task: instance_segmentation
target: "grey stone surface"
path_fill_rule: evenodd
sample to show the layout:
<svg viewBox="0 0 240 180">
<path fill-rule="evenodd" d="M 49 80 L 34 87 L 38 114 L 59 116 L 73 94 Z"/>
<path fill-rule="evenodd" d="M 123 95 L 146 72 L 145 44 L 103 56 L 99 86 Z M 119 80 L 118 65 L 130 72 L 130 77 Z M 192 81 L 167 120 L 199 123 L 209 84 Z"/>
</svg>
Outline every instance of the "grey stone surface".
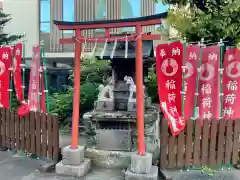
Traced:
<svg viewBox="0 0 240 180">
<path fill-rule="evenodd" d="M 134 152 L 113 151 L 111 151 L 99 150 L 95 148 L 87 148 L 85 152 L 85 157 L 90 158 L 93 164 L 101 168 L 122 169 L 128 168 L 130 161 L 131 156 Z"/>
<path fill-rule="evenodd" d="M 41 160 L 33 159 L 26 155 L 21 157 L 19 156 L 14 156 L 14 154 L 10 151 L 6 151 L 8 152 L 0 152 L 0 180 L 55 180 L 122 180 L 124 179 L 124 175 L 121 171 L 120 169 L 106 169 L 95 167 L 91 167 L 91 169 L 88 174 L 84 177 L 64 176 L 54 173 L 56 172 L 50 173 L 44 173 L 39 171 L 38 168 L 46 164 L 46 162 Z"/>
<path fill-rule="evenodd" d="M 114 110 L 114 105 L 113 101 L 97 101 L 96 104 L 96 110 L 98 110 L 109 111 Z"/>
<path fill-rule="evenodd" d="M 133 173 L 129 168 L 125 173 L 125 180 L 158 180 L 158 167 L 156 166 L 152 166 L 149 173 L 145 174 L 143 174 Z"/>
<path fill-rule="evenodd" d="M 84 150 L 85 150 L 84 146 L 79 146 L 75 149 L 72 149 L 71 146 L 67 146 L 62 149 L 62 164 L 67 165 L 80 165 L 84 160 Z"/>
<path fill-rule="evenodd" d="M 210 175 L 206 173 L 202 173 L 198 170 L 183 171 L 175 170 L 161 170 L 160 173 L 163 177 L 164 179 L 169 180 L 207 180 L 240 180 L 240 171 L 235 169 L 230 169 L 232 170 L 228 170 L 216 171 L 215 175 L 211 176 Z"/>
<path fill-rule="evenodd" d="M 40 166 L 39 171 L 45 173 L 54 172 L 56 163 L 54 162 L 50 162 L 48 163 L 47 163 L 43 165 Z"/>
<path fill-rule="evenodd" d="M 110 129 L 99 129 L 97 130 L 96 131 L 96 140 L 97 142 L 96 147 L 99 149 L 104 150 L 121 151 L 119 150 L 126 151 L 131 151 L 132 146 L 131 131 L 132 130 Z"/>
<path fill-rule="evenodd" d="M 79 165 L 67 165 L 62 163 L 62 161 L 61 161 L 57 164 L 56 165 L 56 173 L 58 174 L 72 176 L 81 177 L 85 176 L 88 171 L 89 171 L 91 164 L 91 160 L 89 159 L 84 159 L 84 161 Z"/>
<path fill-rule="evenodd" d="M 152 154 L 148 153 L 144 153 L 146 154 L 142 156 L 138 154 L 133 154 L 131 157 L 131 161 L 130 168 L 131 172 L 133 172 L 139 174 L 146 174 L 150 172 L 152 167 Z"/>
</svg>

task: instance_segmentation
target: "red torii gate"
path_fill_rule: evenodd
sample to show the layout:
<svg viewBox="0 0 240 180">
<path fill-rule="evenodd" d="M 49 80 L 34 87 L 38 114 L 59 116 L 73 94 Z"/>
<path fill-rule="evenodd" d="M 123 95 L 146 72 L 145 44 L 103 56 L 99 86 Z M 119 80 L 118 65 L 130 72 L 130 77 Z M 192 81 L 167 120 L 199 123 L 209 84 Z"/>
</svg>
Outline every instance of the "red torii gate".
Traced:
<svg viewBox="0 0 240 180">
<path fill-rule="evenodd" d="M 96 42 L 96 38 L 98 42 L 112 42 L 116 40 L 121 41 L 126 41 L 122 36 L 111 36 L 110 32 L 110 28 L 135 27 L 136 31 L 135 34 L 129 36 L 128 41 L 136 41 L 136 90 L 137 112 L 137 118 L 138 140 L 138 152 L 141 156 L 145 154 L 144 131 L 144 103 L 143 80 L 143 71 L 142 48 L 142 40 L 161 40 L 161 35 L 145 34 L 142 33 L 142 26 L 145 26 L 161 24 L 161 19 L 166 18 L 167 16 L 167 12 L 155 15 L 136 18 L 125 19 L 111 20 L 96 21 L 78 22 L 54 21 L 54 24 L 58 26 L 59 30 L 75 30 L 75 37 L 71 38 L 66 38 L 60 39 L 60 44 L 71 43 L 75 43 L 75 50 L 74 73 L 74 90 L 73 105 L 72 128 L 72 141 L 71 148 L 77 148 L 78 142 L 78 130 L 79 120 L 80 98 L 80 71 L 81 49 L 81 43 L 87 43 Z M 99 37 L 85 38 L 81 35 L 81 31 L 89 29 L 105 29 L 105 37 Z"/>
</svg>

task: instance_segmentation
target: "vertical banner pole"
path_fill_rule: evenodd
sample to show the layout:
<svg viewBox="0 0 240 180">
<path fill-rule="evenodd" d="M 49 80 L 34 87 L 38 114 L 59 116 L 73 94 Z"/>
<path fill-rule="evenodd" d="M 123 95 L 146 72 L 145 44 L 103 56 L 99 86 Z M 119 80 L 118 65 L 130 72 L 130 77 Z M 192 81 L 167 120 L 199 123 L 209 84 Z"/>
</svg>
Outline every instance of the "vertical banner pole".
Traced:
<svg viewBox="0 0 240 180">
<path fill-rule="evenodd" d="M 182 72 L 182 93 L 181 91 L 182 97 L 182 109 L 181 107 L 182 112 L 181 114 L 184 119 L 184 111 L 185 107 L 184 109 L 185 95 L 185 74 L 186 66 L 185 68 L 186 60 L 186 50 L 187 46 L 186 39 L 185 37 L 183 41 L 184 49 L 183 59 Z"/>
<path fill-rule="evenodd" d="M 202 37 L 200 44 L 199 43 L 200 49 L 200 54 L 198 66 L 198 70 L 196 84 L 195 94 L 194 101 L 194 116 L 193 114 L 194 121 L 196 119 L 197 111 L 196 109 L 197 105 L 198 98 L 199 84 L 201 69 L 200 69 L 202 61 L 202 48 L 204 41 L 204 40 Z"/>
<path fill-rule="evenodd" d="M 22 49 L 22 65 L 21 63 L 22 71 L 22 90 L 23 102 L 25 98 L 25 72 L 26 68 L 25 59 L 25 44 L 23 40 Z"/>
<path fill-rule="evenodd" d="M 12 52 L 11 61 L 11 66 L 10 70 L 11 68 L 10 73 L 10 90 L 9 88 L 10 94 L 10 109 L 12 109 L 13 97 L 13 68 L 14 64 L 12 63 L 14 63 L 13 58 L 14 60 L 14 54 L 15 44 L 12 48 L 11 54 Z"/>
<path fill-rule="evenodd" d="M 44 45 L 42 48 L 42 56 L 41 56 L 43 59 L 43 64 L 44 78 L 44 86 L 45 90 L 44 90 L 46 98 L 47 113 L 51 112 L 50 111 L 49 99 L 48 84 L 47 74 L 46 67 L 47 66 L 46 63 L 45 55 L 44 52 L 45 54 L 44 49 Z"/>
<path fill-rule="evenodd" d="M 220 49 L 220 118 L 223 118 L 223 51 L 224 45 L 221 38 L 219 43 Z"/>
<path fill-rule="evenodd" d="M 40 42 L 40 65 L 38 70 L 39 72 L 39 85 L 38 100 L 39 107 L 38 111 L 41 112 L 41 103 L 42 97 L 41 99 L 42 93 L 42 52 L 43 42 Z"/>
</svg>

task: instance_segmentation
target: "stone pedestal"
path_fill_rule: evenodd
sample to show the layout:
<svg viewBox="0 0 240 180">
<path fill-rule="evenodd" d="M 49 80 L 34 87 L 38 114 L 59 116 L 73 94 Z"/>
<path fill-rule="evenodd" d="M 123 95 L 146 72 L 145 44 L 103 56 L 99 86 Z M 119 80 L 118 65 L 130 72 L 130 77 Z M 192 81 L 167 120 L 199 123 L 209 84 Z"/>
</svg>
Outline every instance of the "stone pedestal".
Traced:
<svg viewBox="0 0 240 180">
<path fill-rule="evenodd" d="M 71 146 L 66 146 L 68 147 L 63 148 L 62 153 L 62 161 L 61 161 L 57 164 L 56 165 L 56 173 L 63 175 L 75 176 L 80 177 L 84 176 L 88 171 L 90 168 L 91 161 L 88 159 L 84 158 L 84 148 L 83 146 L 79 146 L 75 149 L 72 149 Z"/>
<path fill-rule="evenodd" d="M 132 155 L 131 159 L 131 163 L 130 166 L 125 173 L 125 180 L 157 180 L 158 178 L 158 167 L 156 166 L 152 166 L 152 155 L 153 154 L 147 153 L 143 156 L 136 154 Z"/>
</svg>

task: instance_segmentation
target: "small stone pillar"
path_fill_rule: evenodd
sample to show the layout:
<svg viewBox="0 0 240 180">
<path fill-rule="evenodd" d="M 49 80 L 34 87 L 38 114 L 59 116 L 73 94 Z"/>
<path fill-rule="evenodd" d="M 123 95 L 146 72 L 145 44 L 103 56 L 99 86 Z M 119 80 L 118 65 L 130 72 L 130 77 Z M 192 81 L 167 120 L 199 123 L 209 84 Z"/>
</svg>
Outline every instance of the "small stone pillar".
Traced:
<svg viewBox="0 0 240 180">
<path fill-rule="evenodd" d="M 80 177 L 84 176 L 88 171 L 90 168 L 91 161 L 88 159 L 84 158 L 84 153 L 85 149 L 84 146 L 79 146 L 75 149 L 72 149 L 71 146 L 66 146 L 68 147 L 63 148 L 62 153 L 62 161 L 61 161 L 57 164 L 56 165 L 56 173 L 63 175 L 75 176 Z"/>
<path fill-rule="evenodd" d="M 146 154 L 143 156 L 136 154 L 135 154 L 131 156 L 131 162 L 130 166 L 125 173 L 125 180 L 158 180 L 158 167 L 156 166 L 152 166 L 152 154 L 148 153 L 144 153 Z"/>
</svg>

